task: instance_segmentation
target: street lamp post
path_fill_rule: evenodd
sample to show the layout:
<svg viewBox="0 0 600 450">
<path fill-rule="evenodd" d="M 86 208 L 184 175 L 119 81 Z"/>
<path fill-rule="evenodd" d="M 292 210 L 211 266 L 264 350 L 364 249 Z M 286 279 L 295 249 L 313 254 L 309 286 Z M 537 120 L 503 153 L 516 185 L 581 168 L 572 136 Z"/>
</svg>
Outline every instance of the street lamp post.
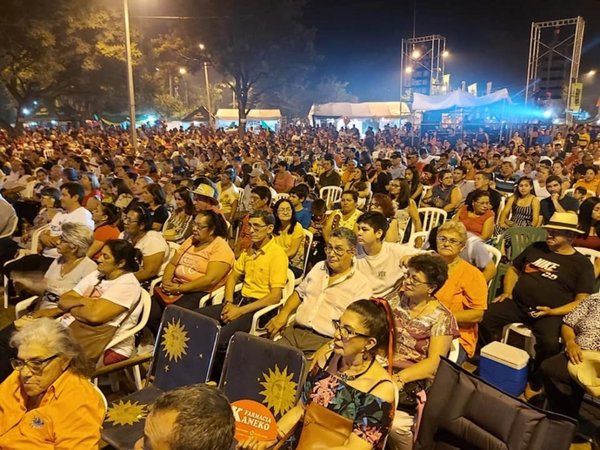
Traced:
<svg viewBox="0 0 600 450">
<path fill-rule="evenodd" d="M 205 56 L 203 64 L 205 81 L 205 86 L 207 98 L 207 106 L 209 114 L 208 119 L 209 128 L 213 128 L 212 121 L 212 103 L 211 98 L 209 78 L 208 67 L 208 62 Z M 199 44 L 198 46 L 202 52 L 206 49 L 205 44 Z"/>
<path fill-rule="evenodd" d="M 129 99 L 130 127 L 131 141 L 133 147 L 137 152 L 137 142 L 136 119 L 135 97 L 133 75 L 133 68 L 131 46 L 130 28 L 129 13 L 128 0 L 124 0 L 124 13 L 126 45 L 127 78 L 127 82 Z"/>
</svg>

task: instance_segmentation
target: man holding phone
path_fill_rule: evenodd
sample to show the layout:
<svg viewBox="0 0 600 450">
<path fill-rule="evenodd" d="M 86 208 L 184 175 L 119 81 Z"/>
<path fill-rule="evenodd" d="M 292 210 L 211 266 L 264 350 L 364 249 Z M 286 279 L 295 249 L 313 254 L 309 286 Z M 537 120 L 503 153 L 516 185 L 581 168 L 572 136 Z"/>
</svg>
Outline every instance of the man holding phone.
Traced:
<svg viewBox="0 0 600 450">
<path fill-rule="evenodd" d="M 556 212 L 544 227 L 547 231 L 546 241 L 533 243 L 515 258 L 504 279 L 503 291 L 489 307 L 484 315 L 480 330 L 482 345 L 498 340 L 504 326 L 513 323 L 522 323 L 531 328 L 536 340 L 534 365 L 525 394 L 527 400 L 541 392 L 542 381 L 539 367 L 544 360 L 560 352 L 559 336 L 563 316 L 571 311 L 593 291 L 594 277 L 593 267 L 589 259 L 576 251 L 572 246 L 573 238 L 582 232 L 577 228 L 578 220 L 576 214 L 567 212 Z"/>
</svg>

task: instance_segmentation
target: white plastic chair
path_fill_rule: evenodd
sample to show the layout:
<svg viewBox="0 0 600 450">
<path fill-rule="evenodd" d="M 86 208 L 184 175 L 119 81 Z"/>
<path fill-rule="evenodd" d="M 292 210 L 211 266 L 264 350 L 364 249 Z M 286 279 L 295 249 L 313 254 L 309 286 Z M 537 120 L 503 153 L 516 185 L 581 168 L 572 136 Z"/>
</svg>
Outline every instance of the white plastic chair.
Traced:
<svg viewBox="0 0 600 450">
<path fill-rule="evenodd" d="M 531 358 L 535 358 L 535 346 L 536 340 L 531 329 L 527 326 L 522 323 L 513 323 L 506 325 L 503 329 L 503 336 L 501 342 L 508 345 L 508 339 L 511 332 L 514 332 L 524 337 L 525 341 L 524 350 L 529 354 Z"/>
<path fill-rule="evenodd" d="M 418 206 L 420 206 L 427 193 L 432 189 L 432 186 L 427 186 L 423 185 L 422 187 L 422 191 Z"/>
<path fill-rule="evenodd" d="M 343 190 L 341 187 L 333 186 L 327 186 L 320 189 L 319 194 L 320 198 L 326 201 L 327 209 L 332 209 L 334 204 L 340 201 L 342 196 Z"/>
<path fill-rule="evenodd" d="M 589 248 L 581 247 L 574 247 L 576 251 L 577 251 L 590 259 L 591 263 L 594 264 L 599 257 L 600 259 L 600 251 L 594 250 Z"/>
<path fill-rule="evenodd" d="M 429 233 L 432 229 L 440 225 L 446 221 L 447 217 L 447 212 L 443 209 L 432 207 L 425 207 L 421 208 L 418 208 L 418 213 L 423 216 L 422 221 L 422 231 Z"/>
<path fill-rule="evenodd" d="M 289 198 L 289 194 L 287 193 L 278 193 L 277 195 L 273 197 L 272 203 L 274 204 L 278 201 L 282 199 L 287 199 Z"/>
<path fill-rule="evenodd" d="M 429 231 L 420 231 L 418 232 L 412 232 L 408 241 L 407 245 L 417 248 L 416 241 L 417 239 L 422 238 L 423 240 L 423 245 L 427 240 L 429 235 Z"/>
<path fill-rule="evenodd" d="M 0 239 L 2 238 L 11 237 L 14 233 L 17 227 L 18 223 L 18 217 L 15 215 L 13 219 L 13 223 L 11 225 L 10 229 L 5 234 L 1 235 L 0 234 Z"/>
<path fill-rule="evenodd" d="M 15 306 L 15 319 L 19 319 L 23 314 L 38 298 L 38 296 L 33 296 L 26 299 L 19 301 Z"/>
<path fill-rule="evenodd" d="M 292 271 L 288 268 L 288 278 L 285 286 L 282 293 L 281 300 L 277 304 L 273 304 L 265 307 L 259 310 L 254 313 L 251 328 L 249 333 L 256 336 L 261 336 L 266 334 L 265 330 L 259 327 L 259 322 L 260 318 L 272 310 L 280 308 L 291 295 L 294 291 L 295 283 L 295 277 Z"/>
<path fill-rule="evenodd" d="M 460 340 L 461 339 L 457 338 L 453 340 L 451 344 L 451 348 L 448 355 L 448 359 L 453 362 L 456 363 L 458 360 L 460 348 Z"/>
<path fill-rule="evenodd" d="M 497 269 L 499 267 L 500 261 L 502 257 L 501 251 L 497 249 L 497 248 L 493 246 L 488 244 L 484 244 L 486 248 L 492 257 L 493 261 Z"/>
<path fill-rule="evenodd" d="M 303 228 L 303 232 L 305 237 L 303 244 L 305 250 L 302 277 L 296 278 L 295 283 L 296 286 L 300 284 L 303 279 L 306 275 L 307 268 L 309 260 L 311 246 L 312 246 L 313 237 L 313 233 L 308 230 L 304 229 Z"/>
</svg>

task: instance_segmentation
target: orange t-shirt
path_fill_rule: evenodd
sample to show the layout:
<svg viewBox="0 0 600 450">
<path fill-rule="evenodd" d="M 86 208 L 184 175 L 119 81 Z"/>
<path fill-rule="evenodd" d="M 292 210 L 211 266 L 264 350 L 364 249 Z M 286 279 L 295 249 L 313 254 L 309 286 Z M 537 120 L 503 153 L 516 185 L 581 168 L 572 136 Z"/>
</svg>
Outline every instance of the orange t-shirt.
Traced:
<svg viewBox="0 0 600 450">
<path fill-rule="evenodd" d="M 86 450 L 97 449 L 99 445 L 101 429 L 105 413 L 104 403 L 100 395 L 88 380 L 67 370 L 50 386 L 44 395 L 38 408 L 27 411 L 26 406 L 27 398 L 20 385 L 19 372 L 15 371 L 0 385 L 0 449 L 7 450 L 34 449 L 38 450 L 71 449 Z"/>
<path fill-rule="evenodd" d="M 443 286 L 434 296 L 453 313 L 472 309 L 477 310 L 486 310 L 488 290 L 486 281 L 481 271 L 467 262 L 461 259 L 456 265 L 450 269 L 449 278 Z M 478 337 L 478 324 L 466 325 L 459 324 L 460 342 L 469 357 L 473 357 Z"/>
<path fill-rule="evenodd" d="M 188 282 L 193 281 L 207 274 L 209 262 L 224 262 L 231 268 L 235 262 L 234 254 L 226 241 L 221 237 L 217 237 L 208 246 L 197 251 L 192 243 L 192 238 L 190 237 L 181 245 L 176 254 L 177 262 L 174 274 L 177 279 L 183 282 Z M 213 287 L 216 289 L 224 285 L 229 272 Z"/>
<path fill-rule="evenodd" d="M 483 227 L 485 223 L 490 217 L 494 217 L 495 213 L 491 210 L 489 210 L 484 214 L 477 217 L 470 217 L 468 209 L 466 205 L 459 210 L 458 215 L 459 221 L 463 223 L 468 231 L 477 235 L 480 236 L 483 230 Z"/>
</svg>

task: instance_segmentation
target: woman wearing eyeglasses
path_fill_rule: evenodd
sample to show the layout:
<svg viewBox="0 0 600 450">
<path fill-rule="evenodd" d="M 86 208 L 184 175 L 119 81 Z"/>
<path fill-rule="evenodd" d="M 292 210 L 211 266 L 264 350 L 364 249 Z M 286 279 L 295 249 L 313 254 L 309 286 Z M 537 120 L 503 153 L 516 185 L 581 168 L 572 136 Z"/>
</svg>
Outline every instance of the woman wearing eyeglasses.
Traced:
<svg viewBox="0 0 600 450">
<path fill-rule="evenodd" d="M 289 267 L 297 278 L 301 278 L 303 273 L 304 265 L 304 257 L 305 253 L 304 244 L 305 237 L 302 225 L 297 220 L 292 203 L 287 199 L 281 199 L 275 203 L 273 209 L 275 220 L 275 224 L 273 232 L 273 239 L 285 251 L 289 261 Z"/>
<path fill-rule="evenodd" d="M 89 367 L 80 346 L 68 330 L 54 320 L 46 318 L 31 323 L 12 335 L 10 343 L 17 350 L 17 356 L 10 361 L 14 371 L 0 386 L 0 449 L 97 449 L 100 441 L 100 432 L 105 412 L 104 400 L 87 378 Z"/>
<path fill-rule="evenodd" d="M 192 236 L 183 242 L 166 267 L 162 279 L 162 283 L 155 288 L 150 315 L 147 326 L 157 337 L 162 314 L 167 305 L 173 303 L 185 308 L 194 309 L 198 308 L 199 300 L 205 293 L 210 292 L 224 285 L 235 261 L 234 254 L 226 240 L 227 234 L 227 224 L 221 215 L 211 210 L 203 210 L 198 213 L 194 219 Z"/>
<path fill-rule="evenodd" d="M 484 242 L 491 238 L 494 230 L 495 216 L 490 200 L 490 195 L 488 191 L 477 190 L 473 194 L 471 204 L 462 206 L 452 219 L 463 223 L 468 232 L 478 235 Z"/>
<path fill-rule="evenodd" d="M 394 314 L 396 337 L 396 350 L 393 360 L 394 373 L 393 378 L 399 390 L 399 409 L 396 413 L 388 444 L 393 449 L 412 449 L 412 437 L 413 417 L 416 411 L 418 392 L 426 389 L 436 373 L 441 356 L 448 356 L 453 338 L 458 336 L 457 324 L 451 312 L 436 298 L 438 292 L 446 282 L 448 275 L 448 266 L 440 256 L 427 254 L 413 256 L 408 262 L 408 272 L 393 292 L 386 297 L 390 303 Z"/>
<path fill-rule="evenodd" d="M 315 353 L 299 403 L 280 419 L 277 424 L 279 439 L 287 439 L 293 434 L 297 437 L 291 447 L 304 450 L 315 448 L 310 444 L 319 442 L 319 448 L 382 449 L 392 421 L 395 388 L 390 375 L 375 358 L 378 353 L 387 356 L 393 354 L 394 331 L 392 312 L 385 300 L 358 300 L 349 306 L 338 320 L 333 321 L 335 329 L 333 340 Z M 241 444 L 242 449 L 262 450 L 272 446 L 274 442 L 264 442 L 251 438 Z M 338 432 L 333 437 L 332 429 Z"/>
</svg>

